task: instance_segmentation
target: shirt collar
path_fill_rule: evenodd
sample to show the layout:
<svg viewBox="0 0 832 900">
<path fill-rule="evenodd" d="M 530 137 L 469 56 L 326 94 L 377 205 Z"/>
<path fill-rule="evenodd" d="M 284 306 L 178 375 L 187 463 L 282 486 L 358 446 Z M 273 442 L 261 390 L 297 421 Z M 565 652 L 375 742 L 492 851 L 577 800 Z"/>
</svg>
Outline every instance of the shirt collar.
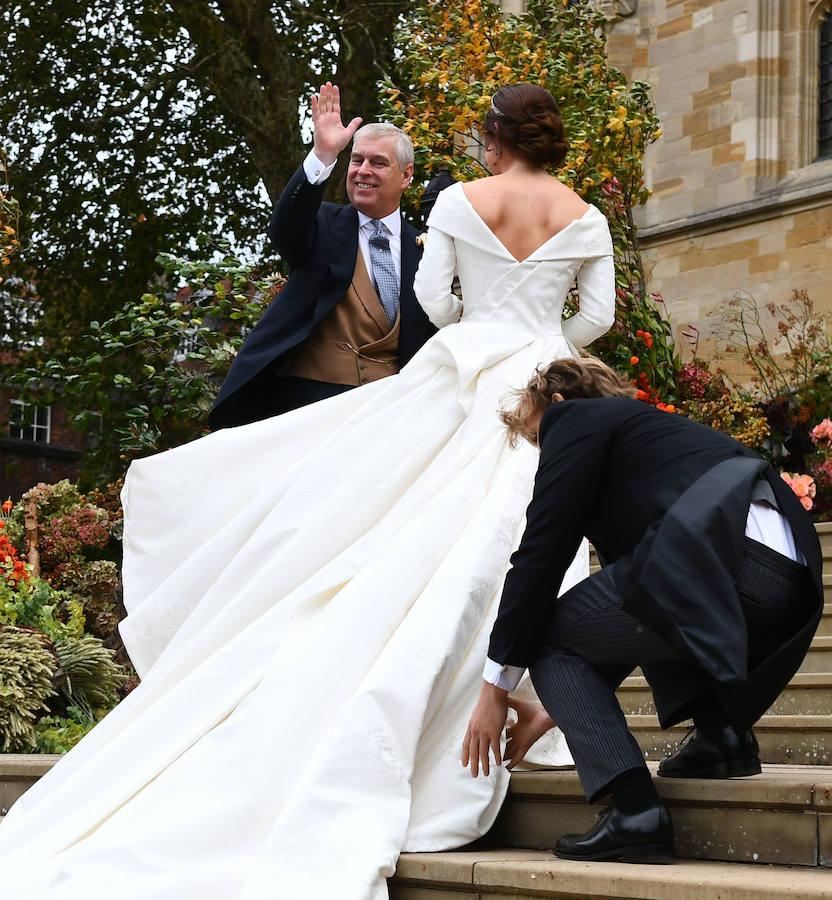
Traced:
<svg viewBox="0 0 832 900">
<path fill-rule="evenodd" d="M 379 221 L 383 222 L 390 232 L 393 237 L 399 237 L 401 230 L 401 216 L 400 209 L 397 209 L 393 212 Z M 362 228 L 373 219 L 358 209 L 359 222 L 360 228 Z"/>
</svg>

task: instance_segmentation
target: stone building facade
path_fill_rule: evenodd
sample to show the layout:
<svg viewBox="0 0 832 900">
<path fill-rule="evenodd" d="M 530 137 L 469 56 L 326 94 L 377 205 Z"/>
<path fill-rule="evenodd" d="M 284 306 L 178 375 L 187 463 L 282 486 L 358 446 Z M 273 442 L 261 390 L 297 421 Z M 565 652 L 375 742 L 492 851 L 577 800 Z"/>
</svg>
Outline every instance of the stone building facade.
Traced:
<svg viewBox="0 0 832 900">
<path fill-rule="evenodd" d="M 832 324 L 832 157 L 828 141 L 821 147 L 820 123 L 825 115 L 828 134 L 832 109 L 821 110 L 819 91 L 830 97 L 832 72 L 828 66 L 823 87 L 820 63 L 822 53 L 828 61 L 830 48 L 821 49 L 821 41 L 832 39 L 832 0 L 593 0 L 608 18 L 607 43 L 610 62 L 630 78 L 649 82 L 664 136 L 647 151 L 646 179 L 654 195 L 638 214 L 643 255 L 652 288 L 664 295 L 676 331 L 691 323 L 700 328 L 703 355 L 713 352 L 714 312 L 737 292 L 748 292 L 760 306 L 787 301 L 793 289 L 805 289 Z M 523 0 L 503 0 L 503 7 L 512 13 L 523 9 Z"/>
<path fill-rule="evenodd" d="M 610 19 L 608 46 L 610 61 L 629 77 L 650 82 L 664 135 L 648 152 L 645 175 L 654 195 L 639 214 L 640 236 L 652 288 L 665 296 L 675 327 L 695 323 L 706 339 L 714 327 L 712 313 L 737 291 L 748 292 L 759 305 L 787 301 L 792 289 L 806 289 L 818 308 L 832 316 L 832 154 L 828 138 L 830 108 L 821 106 L 819 92 L 829 98 L 829 67 L 821 72 L 821 58 L 829 61 L 828 39 L 832 25 L 832 0 L 631 0 L 625 3 L 602 3 Z"/>
</svg>

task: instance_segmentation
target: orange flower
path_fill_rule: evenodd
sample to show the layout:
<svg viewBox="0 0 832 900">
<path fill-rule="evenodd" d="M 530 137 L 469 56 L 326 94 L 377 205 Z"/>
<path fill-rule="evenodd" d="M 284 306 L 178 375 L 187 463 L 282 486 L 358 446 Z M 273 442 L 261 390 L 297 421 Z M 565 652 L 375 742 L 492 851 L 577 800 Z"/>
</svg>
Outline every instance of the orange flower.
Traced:
<svg viewBox="0 0 832 900">
<path fill-rule="evenodd" d="M 813 478 L 806 474 L 794 474 L 785 472 L 781 472 L 781 477 L 792 489 L 800 501 L 802 506 L 808 511 L 812 509 L 813 505 L 813 499 L 816 495 L 816 486 Z"/>
<path fill-rule="evenodd" d="M 638 365 L 641 359 L 637 356 L 633 355 L 630 359 L 630 364 L 634 366 Z"/>
<path fill-rule="evenodd" d="M 11 511 L 14 504 L 9 497 L 6 501 L 4 501 L 0 507 L 4 515 L 8 515 Z"/>
</svg>

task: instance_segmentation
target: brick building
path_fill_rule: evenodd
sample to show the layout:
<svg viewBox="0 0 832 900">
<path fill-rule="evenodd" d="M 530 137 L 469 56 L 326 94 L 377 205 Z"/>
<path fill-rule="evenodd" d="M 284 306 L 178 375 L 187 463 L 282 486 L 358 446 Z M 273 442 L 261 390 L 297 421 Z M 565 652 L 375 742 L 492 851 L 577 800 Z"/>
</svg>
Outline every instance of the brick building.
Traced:
<svg viewBox="0 0 832 900">
<path fill-rule="evenodd" d="M 64 478 L 77 479 L 79 465 L 85 442 L 84 435 L 71 426 L 67 412 L 58 406 L 35 405 L 24 402 L 8 392 L 0 392 L 0 498 L 17 500 L 23 492 L 41 481 L 52 483 Z"/>
</svg>

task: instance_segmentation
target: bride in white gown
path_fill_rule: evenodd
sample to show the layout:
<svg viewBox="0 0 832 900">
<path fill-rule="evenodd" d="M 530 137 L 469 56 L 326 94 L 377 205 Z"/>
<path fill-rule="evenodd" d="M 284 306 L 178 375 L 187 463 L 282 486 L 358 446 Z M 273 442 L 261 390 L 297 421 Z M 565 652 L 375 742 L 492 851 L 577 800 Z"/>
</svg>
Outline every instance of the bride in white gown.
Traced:
<svg viewBox="0 0 832 900">
<path fill-rule="evenodd" d="M 133 464 L 125 488 L 125 642 L 143 681 L 140 686 L 14 806 L 0 830 L 0 898 L 16 900 L 380 900 L 400 852 L 456 848 L 486 833 L 495 818 L 509 782 L 505 767 L 475 781 L 460 764 L 461 740 L 479 689 L 488 638 L 511 553 L 519 541 L 538 457 L 531 447 L 510 449 L 496 411 L 509 389 L 522 387 L 537 364 L 574 353 L 609 329 L 615 312 L 612 245 L 605 217 L 544 172 L 541 163 L 565 153 L 559 117 L 512 87 L 499 92 L 487 121 L 493 178 L 446 189 L 436 203 L 415 290 L 438 331 L 401 373 L 285 415 L 217 433 Z M 554 765 L 570 762 L 564 743 L 556 738 L 537 759 Z M 563 321 L 564 301 L 577 275 L 581 311 Z M 564 584 L 564 590 L 588 573 L 585 549 Z M 449 287 L 458 275 L 465 309 Z"/>
</svg>

